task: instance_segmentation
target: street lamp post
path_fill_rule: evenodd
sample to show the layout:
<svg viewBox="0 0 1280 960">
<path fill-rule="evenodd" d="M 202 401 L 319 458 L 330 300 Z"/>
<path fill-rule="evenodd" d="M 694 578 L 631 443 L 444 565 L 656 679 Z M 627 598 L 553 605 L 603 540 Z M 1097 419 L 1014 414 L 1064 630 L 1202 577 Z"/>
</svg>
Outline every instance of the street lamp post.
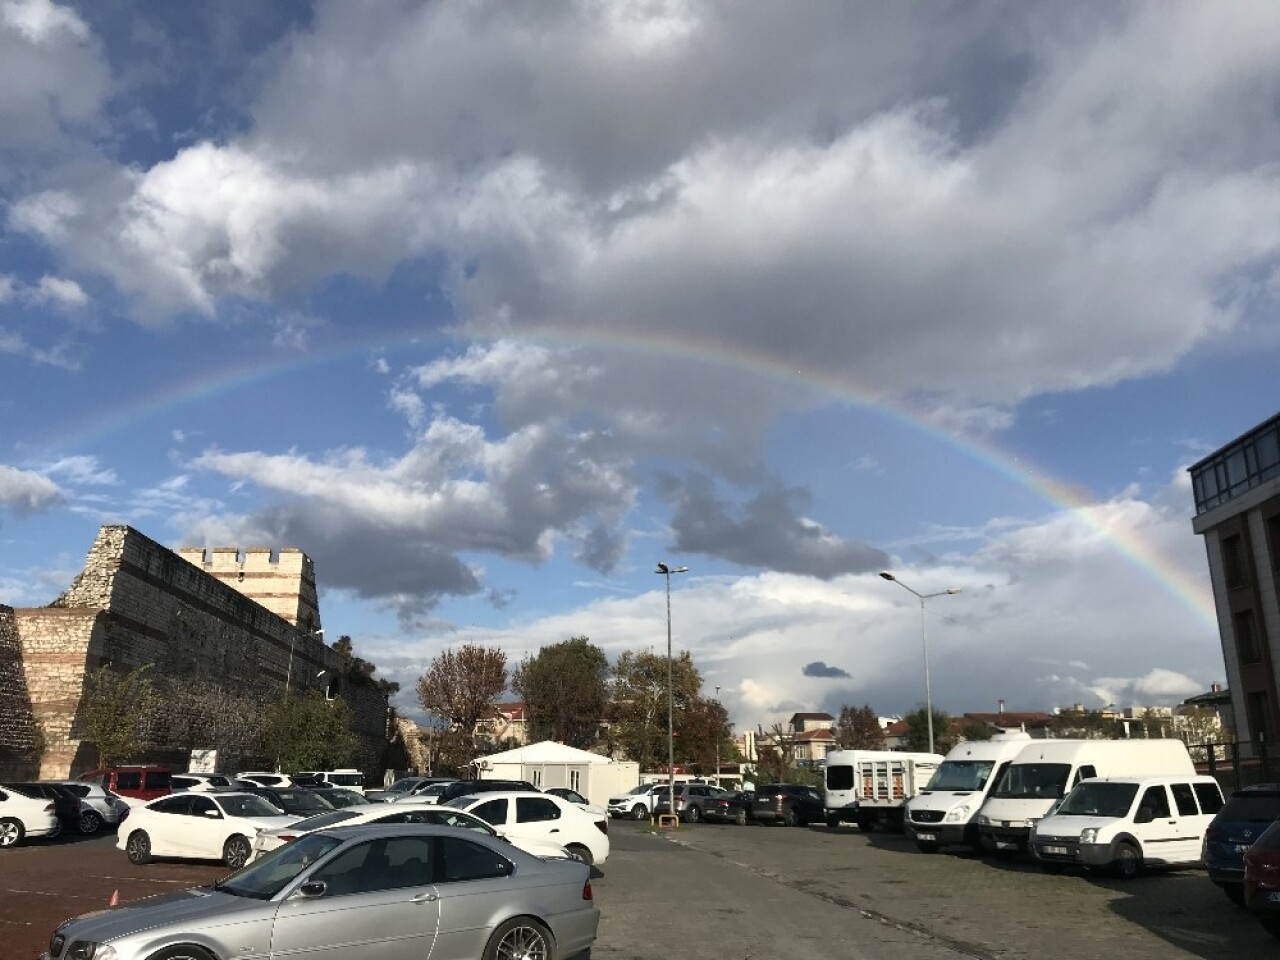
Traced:
<svg viewBox="0 0 1280 960">
<path fill-rule="evenodd" d="M 290 693 L 292 669 L 295 649 L 298 634 L 296 630 L 291 638 L 290 649 L 286 680 L 285 699 L 288 699 Z M 318 638 L 324 634 L 323 627 L 311 632 L 309 636 Z"/>
<path fill-rule="evenodd" d="M 676 815 L 674 795 L 674 719 L 673 700 L 672 631 L 670 589 L 670 579 L 672 574 L 680 574 L 688 572 L 688 566 L 669 567 L 665 562 L 657 562 L 655 573 L 664 576 L 666 587 L 667 651 L 668 723 L 668 749 L 669 811 L 672 816 Z"/>
<path fill-rule="evenodd" d="M 716 740 L 716 784 L 717 788 L 721 788 L 720 755 L 720 750 L 719 729 L 718 726 L 715 732 Z M 717 705 L 719 705 L 719 694 L 720 686 L 715 686 L 715 693 Z"/>
<path fill-rule="evenodd" d="M 889 571 L 881 571 L 880 576 L 884 579 L 895 583 L 907 590 L 919 600 L 921 613 L 921 630 L 926 686 L 926 709 L 929 749 L 932 754 L 935 749 L 935 743 L 931 695 L 931 685 L 925 613 L 925 601 L 932 598 L 960 593 L 962 588 L 949 588 L 945 590 L 927 594 L 922 594 L 905 584 Z"/>
</svg>

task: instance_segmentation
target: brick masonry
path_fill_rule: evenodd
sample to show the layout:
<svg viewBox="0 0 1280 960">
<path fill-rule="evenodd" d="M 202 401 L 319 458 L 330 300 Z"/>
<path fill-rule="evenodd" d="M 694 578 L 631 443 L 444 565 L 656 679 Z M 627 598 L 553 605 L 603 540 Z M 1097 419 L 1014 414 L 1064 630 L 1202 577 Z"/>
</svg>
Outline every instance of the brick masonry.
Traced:
<svg viewBox="0 0 1280 960">
<path fill-rule="evenodd" d="M 158 679 L 203 687 L 220 687 L 261 707 L 279 701 L 287 683 L 292 691 L 318 690 L 341 668 L 337 654 L 312 632 L 320 622 L 312 561 L 299 550 L 282 550 L 277 561 L 264 549 L 247 551 L 242 562 L 236 549 L 218 548 L 210 564 L 201 549 L 175 553 L 128 526 L 102 526 L 82 571 L 49 608 L 0 609 L 0 749 L 19 754 L 32 739 L 38 721 L 46 748 L 37 773 L 46 777 L 72 776 L 96 764 L 96 751 L 79 739 L 76 717 L 87 673 L 106 663 L 125 671 L 150 663 Z M 342 682 L 338 693 L 353 711 L 360 745 L 357 765 L 369 776 L 379 775 L 387 738 L 387 698 L 375 688 Z M 198 744 L 154 743 L 155 756 L 173 762 Z M 21 663 L 21 681 L 12 664 Z M 249 596 L 237 588 L 247 582 Z M 16 632 L 18 655 L 12 654 Z"/>
</svg>

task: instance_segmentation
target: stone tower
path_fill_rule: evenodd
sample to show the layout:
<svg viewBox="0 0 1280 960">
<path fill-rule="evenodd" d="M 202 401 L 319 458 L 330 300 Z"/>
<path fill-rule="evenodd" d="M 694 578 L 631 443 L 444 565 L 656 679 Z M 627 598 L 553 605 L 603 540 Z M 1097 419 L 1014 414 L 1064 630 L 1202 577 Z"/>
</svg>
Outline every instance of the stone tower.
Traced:
<svg viewBox="0 0 1280 960">
<path fill-rule="evenodd" d="M 180 556 L 213 577 L 308 633 L 313 633 L 321 629 L 313 564 L 309 557 L 298 548 L 281 548 L 274 558 L 272 548 L 260 547 L 244 549 L 243 558 L 238 547 L 219 547 L 212 549 L 210 559 L 203 547 L 186 547 L 177 551 Z"/>
</svg>

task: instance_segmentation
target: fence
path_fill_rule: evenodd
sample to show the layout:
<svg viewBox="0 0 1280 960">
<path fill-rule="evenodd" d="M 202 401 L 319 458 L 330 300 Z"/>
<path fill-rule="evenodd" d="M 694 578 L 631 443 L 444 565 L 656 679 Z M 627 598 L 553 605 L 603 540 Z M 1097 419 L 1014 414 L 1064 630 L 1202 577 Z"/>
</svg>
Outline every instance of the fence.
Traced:
<svg viewBox="0 0 1280 960">
<path fill-rule="evenodd" d="M 1266 740 L 1189 745 L 1188 749 L 1198 771 L 1216 777 L 1225 792 L 1256 784 L 1280 782 L 1280 748 L 1272 747 Z"/>
</svg>

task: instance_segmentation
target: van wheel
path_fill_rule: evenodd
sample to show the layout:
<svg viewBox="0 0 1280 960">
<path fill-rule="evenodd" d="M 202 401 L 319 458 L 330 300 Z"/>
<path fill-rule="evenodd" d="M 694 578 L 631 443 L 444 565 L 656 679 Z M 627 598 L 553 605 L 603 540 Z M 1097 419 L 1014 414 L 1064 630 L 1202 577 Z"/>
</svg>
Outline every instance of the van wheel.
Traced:
<svg viewBox="0 0 1280 960">
<path fill-rule="evenodd" d="M 129 835 L 126 845 L 126 853 L 130 862 L 136 865 L 148 865 L 152 860 L 150 839 L 145 831 L 139 830 Z"/>
<path fill-rule="evenodd" d="M 249 862 L 252 856 L 252 848 L 249 842 L 245 837 L 237 835 L 228 839 L 224 845 L 223 858 L 224 863 L 231 869 L 239 869 Z"/>
<path fill-rule="evenodd" d="M 21 842 L 25 834 L 23 824 L 17 820 L 8 818 L 0 819 L 0 848 L 14 847 Z"/>
<path fill-rule="evenodd" d="M 1118 879 L 1130 880 L 1138 876 L 1142 870 L 1142 856 L 1137 847 L 1128 842 L 1123 842 L 1117 847 L 1116 858 L 1111 866 L 1114 874 Z"/>
</svg>

